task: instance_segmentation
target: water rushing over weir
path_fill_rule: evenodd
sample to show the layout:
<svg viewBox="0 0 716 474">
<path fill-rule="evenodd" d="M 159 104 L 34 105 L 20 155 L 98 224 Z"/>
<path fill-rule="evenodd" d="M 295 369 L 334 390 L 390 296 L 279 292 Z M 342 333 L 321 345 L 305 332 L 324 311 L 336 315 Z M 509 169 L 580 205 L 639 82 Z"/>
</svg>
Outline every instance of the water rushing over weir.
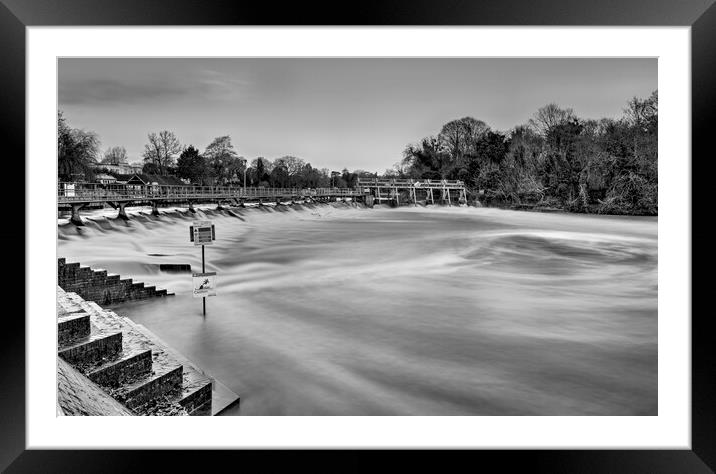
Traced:
<svg viewBox="0 0 716 474">
<path fill-rule="evenodd" d="M 657 219 L 651 218 L 548 214 L 472 208 L 429 208 L 367 209 L 347 204 L 325 206 L 303 206 L 204 212 L 170 212 L 159 217 L 135 216 L 129 222 L 98 217 L 83 228 L 60 224 L 58 255 L 175 292 L 174 297 L 124 304 L 114 310 L 144 325 L 241 396 L 241 415 L 657 415 Z M 218 271 L 218 296 L 207 299 L 207 318 L 201 316 L 201 300 L 192 298 L 190 274 L 160 273 L 159 263 L 190 263 L 195 272 L 201 269 L 201 250 L 188 241 L 190 221 L 204 217 L 214 220 L 218 240 L 206 249 L 207 271 Z"/>
</svg>

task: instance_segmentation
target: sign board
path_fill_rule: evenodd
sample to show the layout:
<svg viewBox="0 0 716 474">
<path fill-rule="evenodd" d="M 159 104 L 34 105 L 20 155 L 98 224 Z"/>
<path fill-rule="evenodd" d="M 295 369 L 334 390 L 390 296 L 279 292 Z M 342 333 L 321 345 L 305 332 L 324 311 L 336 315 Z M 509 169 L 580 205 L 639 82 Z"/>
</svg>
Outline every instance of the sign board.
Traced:
<svg viewBox="0 0 716 474">
<path fill-rule="evenodd" d="M 216 272 L 209 272 L 205 273 L 192 273 L 193 283 L 193 297 L 197 298 L 199 297 L 216 296 Z"/>
<path fill-rule="evenodd" d="M 190 241 L 194 242 L 194 246 L 206 245 L 210 245 L 215 238 L 215 229 L 211 221 L 195 221 L 191 227 L 190 225 Z"/>
</svg>

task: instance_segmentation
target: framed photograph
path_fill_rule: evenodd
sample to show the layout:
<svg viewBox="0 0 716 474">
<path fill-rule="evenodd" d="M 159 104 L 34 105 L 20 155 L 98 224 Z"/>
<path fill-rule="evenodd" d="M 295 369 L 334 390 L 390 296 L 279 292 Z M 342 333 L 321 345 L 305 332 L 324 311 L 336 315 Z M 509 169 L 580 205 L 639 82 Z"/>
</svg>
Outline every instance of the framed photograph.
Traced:
<svg viewBox="0 0 716 474">
<path fill-rule="evenodd" d="M 4 345 L 3 466 L 11 472 L 66 471 L 81 462 L 96 471 L 127 470 L 149 456 L 184 464 L 187 450 L 222 450 L 219 457 L 279 450 L 441 450 L 552 472 L 712 472 L 716 469 L 714 337 L 707 312 L 692 310 L 692 259 L 693 191 L 692 156 L 705 155 L 716 102 L 715 8 L 711 0 L 674 3 L 633 0 L 612 4 L 566 1 L 405 2 L 363 3 L 348 15 L 322 5 L 275 7 L 221 2 L 65 2 L 4 0 L 0 9 L 7 155 L 25 157 L 25 320 L 6 321 L 15 338 Z"/>
</svg>

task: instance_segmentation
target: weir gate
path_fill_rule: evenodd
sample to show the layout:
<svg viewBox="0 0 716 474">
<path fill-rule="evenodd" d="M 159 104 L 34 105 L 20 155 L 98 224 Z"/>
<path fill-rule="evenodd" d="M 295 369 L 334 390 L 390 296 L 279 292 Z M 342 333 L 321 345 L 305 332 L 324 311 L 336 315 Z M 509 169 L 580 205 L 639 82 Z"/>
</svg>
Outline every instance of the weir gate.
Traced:
<svg viewBox="0 0 716 474">
<path fill-rule="evenodd" d="M 246 203 L 294 203 L 298 201 L 325 202 L 350 199 L 371 206 L 388 202 L 394 205 L 423 203 L 453 205 L 466 203 L 466 190 L 463 182 L 454 180 L 370 179 L 359 178 L 355 188 L 250 188 L 226 186 L 191 186 L 82 183 L 78 182 L 58 183 L 58 210 L 72 210 L 71 222 L 81 225 L 80 210 L 87 207 L 108 205 L 118 210 L 120 218 L 129 219 L 124 209 L 128 206 L 152 206 L 152 214 L 157 215 L 160 205 L 188 205 L 189 210 L 194 211 L 194 204 L 205 203 L 215 203 L 220 207 L 224 205 L 242 206 Z"/>
<path fill-rule="evenodd" d="M 422 201 L 426 204 L 443 204 L 447 205 L 460 204 L 466 204 L 467 200 L 465 184 L 459 180 L 424 180 L 402 179 L 369 179 L 359 178 L 356 188 L 366 200 L 366 204 L 371 198 L 379 203 L 386 201 L 399 205 L 402 203 L 415 204 Z"/>
</svg>

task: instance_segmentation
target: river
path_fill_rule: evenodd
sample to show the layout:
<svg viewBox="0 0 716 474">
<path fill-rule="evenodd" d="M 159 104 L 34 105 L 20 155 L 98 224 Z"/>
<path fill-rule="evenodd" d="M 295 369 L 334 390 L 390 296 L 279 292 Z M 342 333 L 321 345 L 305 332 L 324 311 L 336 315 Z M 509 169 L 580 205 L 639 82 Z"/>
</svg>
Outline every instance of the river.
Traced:
<svg viewBox="0 0 716 474">
<path fill-rule="evenodd" d="M 59 225 L 58 256 L 168 289 L 176 296 L 118 305 L 112 309 L 145 326 L 241 396 L 240 415 L 657 415 L 657 218 L 622 217 L 526 212 L 481 208 L 366 208 L 338 204 L 234 210 L 235 216 L 220 211 L 168 212 L 156 218 L 138 214 L 129 221 L 94 216 L 85 226 Z M 217 271 L 218 295 L 207 299 L 207 317 L 202 316 L 201 299 L 192 298 L 191 275 L 159 272 L 159 263 L 189 263 L 194 271 L 201 270 L 201 251 L 189 241 L 188 224 L 200 217 L 215 222 L 217 241 L 206 249 L 207 271 Z"/>
</svg>

